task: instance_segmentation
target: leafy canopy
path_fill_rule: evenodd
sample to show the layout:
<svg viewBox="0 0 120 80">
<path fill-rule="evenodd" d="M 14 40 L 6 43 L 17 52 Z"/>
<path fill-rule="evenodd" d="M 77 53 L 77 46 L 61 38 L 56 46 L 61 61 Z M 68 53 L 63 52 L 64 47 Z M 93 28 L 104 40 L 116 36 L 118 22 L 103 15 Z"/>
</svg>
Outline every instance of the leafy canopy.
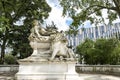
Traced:
<svg viewBox="0 0 120 80">
<path fill-rule="evenodd" d="M 7 47 L 11 47 L 13 50 L 14 54 L 21 53 L 19 54 L 24 55 L 20 58 L 22 58 L 26 57 L 25 54 L 28 56 L 31 52 L 30 53 L 31 49 L 32 48 L 30 48 L 28 39 L 27 39 L 30 33 L 30 30 L 32 26 L 32 23 L 33 19 L 37 19 L 42 22 L 45 21 L 43 20 L 49 16 L 48 12 L 49 13 L 51 10 L 51 8 L 50 7 L 45 0 L 0 0 L 0 41 L 1 53 L 0 51 L 1 55 L 1 59 L 3 62 L 5 52 L 5 48 Z M 15 24 L 19 22 L 22 22 L 22 24 L 16 25 L 18 24 Z"/>
<path fill-rule="evenodd" d="M 73 21 L 72 25 L 77 26 L 81 25 L 81 24 L 87 20 L 90 20 L 92 24 L 93 23 L 97 25 L 99 23 L 103 23 L 104 21 L 103 15 L 106 15 L 103 13 L 102 15 L 102 11 L 105 10 L 107 10 L 108 15 L 107 18 L 107 20 L 108 18 L 110 23 L 114 20 L 119 16 L 120 18 L 120 0 L 58 0 L 62 3 L 60 3 L 63 8 L 63 15 L 69 15 L 73 20 Z"/>
</svg>

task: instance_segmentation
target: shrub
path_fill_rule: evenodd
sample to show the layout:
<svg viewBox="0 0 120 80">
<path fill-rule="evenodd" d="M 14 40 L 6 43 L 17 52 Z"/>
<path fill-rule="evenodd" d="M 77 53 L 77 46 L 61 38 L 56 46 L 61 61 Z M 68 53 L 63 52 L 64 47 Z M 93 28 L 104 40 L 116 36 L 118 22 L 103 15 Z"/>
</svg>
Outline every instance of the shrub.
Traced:
<svg viewBox="0 0 120 80">
<path fill-rule="evenodd" d="M 0 64 L 2 64 L 2 61 L 0 57 Z"/>
<path fill-rule="evenodd" d="M 17 58 L 10 54 L 6 54 L 4 58 L 5 64 L 17 64 Z"/>
</svg>

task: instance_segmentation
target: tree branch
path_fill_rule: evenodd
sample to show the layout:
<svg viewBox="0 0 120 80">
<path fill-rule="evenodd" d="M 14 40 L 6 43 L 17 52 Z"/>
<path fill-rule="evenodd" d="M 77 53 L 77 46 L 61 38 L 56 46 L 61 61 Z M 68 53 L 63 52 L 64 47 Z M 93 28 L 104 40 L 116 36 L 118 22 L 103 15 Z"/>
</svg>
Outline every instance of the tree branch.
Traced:
<svg viewBox="0 0 120 80">
<path fill-rule="evenodd" d="M 23 10 L 24 4 L 25 2 L 26 4 L 27 0 L 24 0 L 23 5 L 22 3 L 22 7 L 21 5 L 20 7 L 17 11 L 15 17 L 14 16 L 13 21 L 16 19 L 17 19 L 18 15 L 19 15 L 21 10 Z M 28 3 L 28 5 L 29 5 L 29 4 Z"/>
<path fill-rule="evenodd" d="M 116 12 L 118 12 L 120 18 L 120 0 L 113 0 L 114 3 L 116 7 Z"/>
<path fill-rule="evenodd" d="M 88 6 L 90 7 L 86 8 L 86 10 L 96 7 L 103 9 L 107 9 L 116 10 L 116 7 L 109 7 L 98 5 L 91 5 L 93 6 Z"/>
</svg>

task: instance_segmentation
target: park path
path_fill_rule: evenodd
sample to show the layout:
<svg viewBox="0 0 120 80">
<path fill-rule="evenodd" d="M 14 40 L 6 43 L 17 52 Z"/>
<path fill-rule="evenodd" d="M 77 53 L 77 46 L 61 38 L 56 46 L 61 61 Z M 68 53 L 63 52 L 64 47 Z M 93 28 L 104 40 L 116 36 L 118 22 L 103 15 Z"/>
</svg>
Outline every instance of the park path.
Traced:
<svg viewBox="0 0 120 80">
<path fill-rule="evenodd" d="M 80 79 L 78 80 L 120 80 L 120 76 L 116 76 L 108 75 L 96 74 L 81 74 L 79 75 Z"/>
<path fill-rule="evenodd" d="M 15 73 L 0 73 L 0 80 L 14 80 L 14 77 Z"/>
<path fill-rule="evenodd" d="M 79 80 L 120 80 L 120 76 L 115 76 L 109 75 L 95 74 L 79 74 Z M 12 73 L 0 73 L 0 80 L 14 80 L 14 75 L 16 74 Z"/>
</svg>

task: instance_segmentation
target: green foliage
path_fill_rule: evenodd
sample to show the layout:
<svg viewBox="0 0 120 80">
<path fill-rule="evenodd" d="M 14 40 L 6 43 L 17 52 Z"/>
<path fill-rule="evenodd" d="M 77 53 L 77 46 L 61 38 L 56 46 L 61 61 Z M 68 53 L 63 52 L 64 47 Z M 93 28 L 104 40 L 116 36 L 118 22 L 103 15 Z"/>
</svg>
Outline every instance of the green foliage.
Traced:
<svg viewBox="0 0 120 80">
<path fill-rule="evenodd" d="M 0 60 L 0 64 L 3 64 L 1 58 Z"/>
<path fill-rule="evenodd" d="M 17 64 L 17 58 L 10 54 L 6 54 L 4 60 L 5 64 Z"/>
<path fill-rule="evenodd" d="M 81 45 L 77 46 L 76 51 L 76 53 L 80 55 L 80 60 L 79 58 L 81 64 L 83 59 L 86 61 L 87 61 L 89 56 L 88 57 L 89 53 L 89 50 L 90 52 L 92 48 L 93 50 L 94 44 L 94 42 L 92 40 L 88 39 L 86 39 Z"/>
<path fill-rule="evenodd" d="M 76 52 L 76 53 L 80 55 L 80 61 L 82 61 L 84 58 L 84 62 L 87 64 L 120 64 L 120 41 L 116 39 L 112 38 L 113 39 L 98 39 L 95 41 L 94 41 L 87 39 L 81 44 L 78 46 L 77 45 Z M 81 63 L 83 62 L 79 62 Z"/>
<path fill-rule="evenodd" d="M 78 27 L 79 26 L 70 26 L 69 30 L 65 32 L 67 33 L 65 34 L 67 34 L 71 36 L 74 35 L 72 36 L 76 36 L 77 35 L 79 30 Z"/>
<path fill-rule="evenodd" d="M 14 56 L 19 55 L 19 57 L 20 59 L 30 56 L 32 52 L 32 50 L 29 44 L 28 36 L 30 35 L 30 30 L 29 26 L 23 27 L 25 26 L 20 26 L 20 28 L 16 28 L 18 29 L 14 32 L 16 33 L 10 33 L 9 36 L 8 46 L 13 48 L 13 49 L 12 53 Z"/>
<path fill-rule="evenodd" d="M 33 19 L 37 19 L 41 22 L 42 22 L 50 15 L 48 14 L 51 10 L 51 9 L 48 4 L 47 4 L 45 0 L 0 0 L 0 38 L 1 56 L 2 64 L 4 60 L 5 49 L 6 47 L 10 47 L 13 48 L 13 54 L 16 55 L 18 54 L 16 53 L 19 53 L 21 57 L 19 58 L 23 58 L 29 56 L 32 52 L 31 48 L 30 48 L 28 39 L 27 39 L 30 33 L 30 30 L 32 26 L 32 23 Z M 16 23 L 18 22 L 22 22 L 24 23 L 17 25 Z"/>
<path fill-rule="evenodd" d="M 116 19 L 118 15 L 120 18 L 120 1 L 118 0 L 59 0 L 61 5 L 63 8 L 63 15 L 69 15 L 73 20 L 73 21 L 72 25 L 77 26 L 82 25 L 80 24 L 86 21 L 86 20 L 90 20 L 92 24 L 93 23 L 97 24 L 99 23 L 103 23 L 104 21 L 102 12 L 103 10 L 107 10 L 109 22 L 110 22 Z"/>
</svg>

